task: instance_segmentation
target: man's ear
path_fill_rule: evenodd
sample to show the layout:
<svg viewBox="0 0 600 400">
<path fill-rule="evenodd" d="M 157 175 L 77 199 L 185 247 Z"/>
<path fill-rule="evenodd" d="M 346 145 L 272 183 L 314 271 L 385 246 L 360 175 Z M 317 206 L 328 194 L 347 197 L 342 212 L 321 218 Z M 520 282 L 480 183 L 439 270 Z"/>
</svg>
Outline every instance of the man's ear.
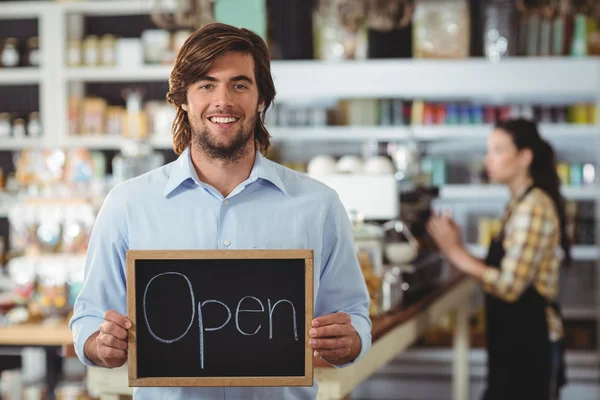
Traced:
<svg viewBox="0 0 600 400">
<path fill-rule="evenodd" d="M 259 113 L 263 111 L 264 109 L 265 103 L 261 101 L 262 102 L 259 102 L 258 106 L 258 110 L 257 110 Z"/>
<path fill-rule="evenodd" d="M 185 112 L 188 112 L 188 105 L 186 104 L 182 104 L 181 107 Z"/>
</svg>

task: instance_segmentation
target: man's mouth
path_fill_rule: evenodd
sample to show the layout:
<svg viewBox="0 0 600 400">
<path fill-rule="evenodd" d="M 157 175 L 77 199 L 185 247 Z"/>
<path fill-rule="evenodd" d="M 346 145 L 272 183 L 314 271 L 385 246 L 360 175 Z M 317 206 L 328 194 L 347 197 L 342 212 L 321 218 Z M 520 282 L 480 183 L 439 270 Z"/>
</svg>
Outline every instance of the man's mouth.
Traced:
<svg viewBox="0 0 600 400">
<path fill-rule="evenodd" d="M 217 124 L 224 125 L 232 124 L 238 121 L 240 119 L 236 117 L 218 117 L 214 116 L 216 117 L 211 117 L 207 118 L 212 122 Z"/>
</svg>

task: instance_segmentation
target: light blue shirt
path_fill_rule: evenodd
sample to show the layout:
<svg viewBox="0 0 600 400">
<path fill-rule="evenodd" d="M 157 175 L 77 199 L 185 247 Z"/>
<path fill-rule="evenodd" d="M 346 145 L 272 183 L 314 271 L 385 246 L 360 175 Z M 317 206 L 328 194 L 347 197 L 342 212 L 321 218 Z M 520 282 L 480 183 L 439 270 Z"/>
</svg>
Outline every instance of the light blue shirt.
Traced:
<svg viewBox="0 0 600 400">
<path fill-rule="evenodd" d="M 126 316 L 126 251 L 130 249 L 142 250 L 155 249 L 314 249 L 314 317 L 342 311 L 349 314 L 362 342 L 361 358 L 371 345 L 371 322 L 369 316 L 369 295 L 355 252 L 349 218 L 335 191 L 310 177 L 286 168 L 265 158 L 258 151 L 250 176 L 225 198 L 213 187 L 200 181 L 191 162 L 190 149 L 186 149 L 177 160 L 148 173 L 120 184 L 111 190 L 98 214 L 90 240 L 85 267 L 85 281 L 74 306 L 74 314 L 70 322 L 77 355 L 85 365 L 94 365 L 84 356 L 84 345 L 89 336 L 98 331 L 106 311 L 112 309 Z M 315 399 L 317 391 L 317 384 L 312 387 L 134 388 L 134 397 L 138 400 L 241 399 L 276 400 Z"/>
</svg>

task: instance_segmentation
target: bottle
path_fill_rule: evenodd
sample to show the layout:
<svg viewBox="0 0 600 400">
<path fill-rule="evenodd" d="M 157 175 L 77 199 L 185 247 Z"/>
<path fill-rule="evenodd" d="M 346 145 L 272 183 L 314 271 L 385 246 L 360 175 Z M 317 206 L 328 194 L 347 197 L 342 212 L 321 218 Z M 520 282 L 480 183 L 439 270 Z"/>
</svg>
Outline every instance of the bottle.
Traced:
<svg viewBox="0 0 600 400">
<path fill-rule="evenodd" d="M 39 67 L 41 62 L 40 58 L 40 54 L 38 37 L 30 37 L 27 42 L 27 47 L 25 65 L 33 67 Z"/>
<path fill-rule="evenodd" d="M 11 131 L 11 126 L 10 115 L 7 113 L 0 113 L 0 138 L 6 138 L 10 137 Z"/>
<path fill-rule="evenodd" d="M 19 52 L 17 48 L 17 40 L 14 38 L 6 38 L 4 44 L 0 58 L 0 63 L 2 67 L 8 68 L 17 67 L 20 61 L 20 56 Z"/>
<path fill-rule="evenodd" d="M 29 136 L 29 137 L 36 138 L 41 136 L 41 126 L 39 118 L 39 113 L 37 112 L 32 112 L 31 114 L 30 112 L 28 119 L 27 132 Z"/>
<path fill-rule="evenodd" d="M 25 120 L 21 118 L 18 118 L 14 120 L 12 128 L 12 136 L 15 138 L 23 138 L 27 135 L 26 134 Z"/>
</svg>

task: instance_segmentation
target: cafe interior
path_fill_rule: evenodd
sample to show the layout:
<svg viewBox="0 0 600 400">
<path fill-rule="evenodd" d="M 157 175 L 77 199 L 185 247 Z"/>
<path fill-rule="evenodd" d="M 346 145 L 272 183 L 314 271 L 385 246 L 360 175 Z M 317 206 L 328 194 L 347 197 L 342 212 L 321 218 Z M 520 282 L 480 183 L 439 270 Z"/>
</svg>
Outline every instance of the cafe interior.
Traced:
<svg viewBox="0 0 600 400">
<path fill-rule="evenodd" d="M 88 241 L 104 199 L 113 187 L 177 159 L 171 136 L 175 109 L 166 99 L 172 66 L 181 46 L 194 31 L 211 22 L 222 22 L 254 31 L 267 42 L 277 95 L 264 120 L 272 139 L 267 158 L 324 183 L 337 192 L 351 222 L 357 258 L 369 293 L 373 344 L 366 356 L 350 367 L 337 369 L 316 358 L 313 364 L 320 399 L 386 400 L 460 400 L 480 398 L 486 386 L 486 316 L 481 285 L 452 266 L 426 230 L 432 214 L 451 216 L 462 228 L 462 240 L 472 255 L 484 258 L 510 198 L 507 188 L 490 181 L 485 166 L 487 140 L 497 122 L 514 117 L 537 121 L 540 133 L 555 149 L 574 267 L 561 270 L 559 300 L 563 313 L 568 382 L 561 392 L 563 400 L 600 400 L 600 299 L 599 248 L 600 188 L 596 172 L 600 159 L 600 2 L 591 0 L 0 0 L 0 398 L 8 400 L 53 399 L 126 399 L 132 397 L 127 365 L 113 369 L 86 367 L 77 359 L 68 323 L 84 279 Z"/>
</svg>

